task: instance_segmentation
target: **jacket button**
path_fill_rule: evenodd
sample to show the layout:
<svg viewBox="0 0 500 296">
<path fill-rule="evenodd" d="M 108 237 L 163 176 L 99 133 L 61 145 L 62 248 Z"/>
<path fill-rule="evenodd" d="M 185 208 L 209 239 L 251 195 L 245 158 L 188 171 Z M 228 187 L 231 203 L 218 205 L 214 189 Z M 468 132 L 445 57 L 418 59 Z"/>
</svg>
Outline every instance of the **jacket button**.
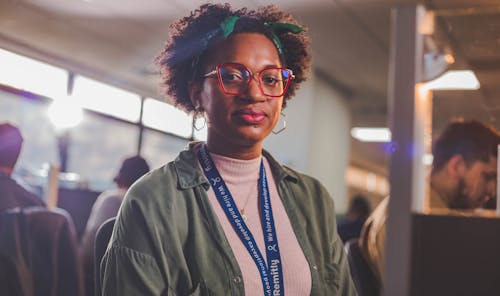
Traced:
<svg viewBox="0 0 500 296">
<path fill-rule="evenodd" d="M 233 282 L 237 283 L 237 284 L 241 283 L 242 280 L 240 276 L 237 276 L 233 278 Z"/>
</svg>

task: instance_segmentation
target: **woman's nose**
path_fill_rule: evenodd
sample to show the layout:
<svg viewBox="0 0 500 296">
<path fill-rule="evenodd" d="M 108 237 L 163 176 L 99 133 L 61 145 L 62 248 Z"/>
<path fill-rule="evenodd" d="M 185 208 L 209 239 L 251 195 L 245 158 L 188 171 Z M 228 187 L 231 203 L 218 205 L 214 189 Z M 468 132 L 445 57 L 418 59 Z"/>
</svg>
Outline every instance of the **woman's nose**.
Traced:
<svg viewBox="0 0 500 296">
<path fill-rule="evenodd" d="M 262 92 L 260 88 L 258 80 L 253 77 L 251 78 L 249 82 L 246 92 L 243 96 L 249 100 L 251 100 L 257 102 L 261 102 L 266 100 L 266 97 Z"/>
</svg>

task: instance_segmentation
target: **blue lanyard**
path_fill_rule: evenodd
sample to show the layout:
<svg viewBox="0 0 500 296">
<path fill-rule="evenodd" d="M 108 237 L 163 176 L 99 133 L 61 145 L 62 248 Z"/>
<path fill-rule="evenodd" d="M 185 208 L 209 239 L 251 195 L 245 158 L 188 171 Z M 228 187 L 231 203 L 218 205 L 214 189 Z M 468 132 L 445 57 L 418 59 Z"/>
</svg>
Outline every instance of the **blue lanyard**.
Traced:
<svg viewBox="0 0 500 296">
<path fill-rule="evenodd" d="M 284 295 L 284 291 L 282 265 L 280 255 L 272 211 L 266 175 L 262 159 L 260 164 L 259 187 L 259 200 L 266 251 L 267 261 L 267 265 L 257 245 L 251 232 L 243 220 L 239 211 L 230 192 L 215 166 L 207 150 L 206 145 L 202 145 L 199 151 L 198 156 L 205 175 L 209 181 L 223 210 L 257 266 L 260 273 L 265 295 L 269 296 L 273 295 Z"/>
</svg>

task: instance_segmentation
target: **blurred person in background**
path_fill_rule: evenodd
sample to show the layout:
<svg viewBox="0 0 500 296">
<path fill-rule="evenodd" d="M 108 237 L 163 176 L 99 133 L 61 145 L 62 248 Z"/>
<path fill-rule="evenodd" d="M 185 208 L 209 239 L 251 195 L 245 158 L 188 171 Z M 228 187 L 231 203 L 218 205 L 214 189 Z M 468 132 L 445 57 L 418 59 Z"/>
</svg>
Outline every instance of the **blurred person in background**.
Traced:
<svg viewBox="0 0 500 296">
<path fill-rule="evenodd" d="M 351 198 L 348 210 L 344 218 L 339 222 L 338 227 L 338 231 L 339 235 L 344 243 L 351 239 L 359 237 L 363 226 L 371 211 L 370 203 L 366 196 L 361 194 L 357 194 Z"/>
<path fill-rule="evenodd" d="M 18 207 L 41 206 L 45 206 L 44 202 L 36 195 L 28 191 L 16 182 L 11 176 L 21 151 L 23 140 L 21 133 L 18 128 L 8 123 L 2 123 L 0 126 L 0 211 L 1 211 Z"/>
<path fill-rule="evenodd" d="M 86 287 L 86 291 L 87 295 L 93 295 L 94 281 L 94 244 L 97 231 L 100 226 L 107 220 L 117 215 L 125 194 L 128 189 L 133 183 L 150 170 L 149 166 L 145 159 L 140 156 L 134 156 L 125 159 L 122 164 L 114 180 L 118 188 L 105 191 L 98 196 L 91 210 L 82 239 L 81 244 L 85 275 Z"/>
<path fill-rule="evenodd" d="M 424 204 L 424 213 L 433 214 L 474 215 L 487 215 L 482 209 L 488 201 L 496 197 L 497 167 L 497 148 L 500 143 L 500 134 L 491 127 L 475 120 L 469 121 L 459 121 L 450 123 L 434 142 L 432 150 L 433 154 L 433 160 L 430 178 L 430 193 Z M 382 283 L 386 233 L 386 223 L 389 198 L 385 198 L 375 209 L 364 224 L 359 242 L 361 250 L 379 281 Z"/>
</svg>

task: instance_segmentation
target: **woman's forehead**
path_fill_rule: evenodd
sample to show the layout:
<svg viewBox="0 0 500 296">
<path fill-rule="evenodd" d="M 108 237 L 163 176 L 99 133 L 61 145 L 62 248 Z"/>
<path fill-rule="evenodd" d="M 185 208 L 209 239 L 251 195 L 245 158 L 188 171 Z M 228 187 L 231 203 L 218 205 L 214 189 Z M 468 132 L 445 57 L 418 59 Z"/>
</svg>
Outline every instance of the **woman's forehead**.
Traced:
<svg viewBox="0 0 500 296">
<path fill-rule="evenodd" d="M 211 54 L 206 63 L 212 65 L 222 63 L 239 63 L 251 68 L 257 67 L 262 67 L 272 65 L 277 66 L 281 66 L 279 55 L 275 46 L 271 40 L 265 35 L 258 33 L 239 33 L 232 35 L 227 39 L 216 44 L 211 50 Z"/>
</svg>

